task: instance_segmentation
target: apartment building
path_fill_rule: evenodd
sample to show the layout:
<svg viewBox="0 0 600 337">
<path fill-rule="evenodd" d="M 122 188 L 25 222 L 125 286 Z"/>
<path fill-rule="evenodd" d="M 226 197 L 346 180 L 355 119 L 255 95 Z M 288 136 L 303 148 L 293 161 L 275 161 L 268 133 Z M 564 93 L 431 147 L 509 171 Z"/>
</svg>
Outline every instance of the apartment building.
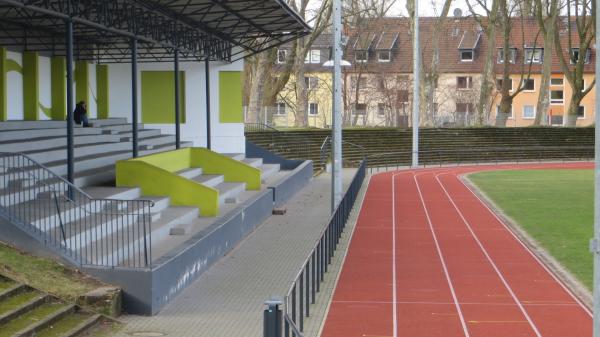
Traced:
<svg viewBox="0 0 600 337">
<path fill-rule="evenodd" d="M 344 59 L 350 62 L 351 66 L 343 68 L 344 108 L 344 123 L 348 126 L 392 126 L 405 127 L 411 125 L 413 80 L 413 63 L 412 32 L 408 18 L 381 18 L 368 21 L 357 28 L 346 31 Z M 433 90 L 428 102 L 422 94 L 422 125 L 435 126 L 468 126 L 478 123 L 477 106 L 479 100 L 485 59 L 489 41 L 476 20 L 466 17 L 453 17 L 446 20 L 439 32 L 439 60 L 434 65 L 432 61 L 434 46 L 432 38 L 436 18 L 425 18 L 420 21 L 420 41 L 423 66 L 421 91 Z M 511 32 L 509 56 L 505 58 L 502 48 L 497 48 L 493 60 L 497 87 L 491 93 L 492 105 L 483 117 L 483 123 L 494 125 L 501 97 L 499 87 L 504 66 L 508 62 L 512 88 L 525 87 L 513 100 L 512 113 L 507 120 L 506 126 L 526 126 L 533 125 L 537 112 L 536 107 L 540 92 L 543 60 L 552 56 L 552 78 L 549 90 L 550 104 L 547 114 L 549 124 L 556 126 L 565 125 L 572 89 L 564 75 L 558 58 L 555 53 L 545 53 L 536 20 L 532 18 L 518 19 Z M 328 83 L 313 90 L 309 104 L 317 103 L 320 109 L 309 108 L 309 126 L 327 127 L 331 119 L 331 69 L 321 65 L 329 58 L 331 41 L 330 34 L 324 34 L 313 47 L 306 60 L 306 77 L 319 77 L 319 82 Z M 593 124 L 594 91 L 592 90 L 582 101 L 576 126 L 587 126 Z M 594 78 L 594 51 L 585 55 L 584 77 L 586 85 L 590 85 Z M 292 124 L 295 117 L 289 110 L 293 95 L 284 90 L 280 96 L 282 100 L 279 109 L 283 109 L 286 101 L 286 124 Z M 503 36 L 498 35 L 494 46 L 503 46 Z M 578 55 L 578 50 L 561 50 L 566 55 Z M 564 46 L 568 46 L 568 36 L 563 32 Z M 272 118 L 275 125 L 281 125 L 281 119 Z M 279 52 L 285 54 L 286 46 L 282 46 Z M 313 57 L 319 55 L 318 63 Z"/>
</svg>

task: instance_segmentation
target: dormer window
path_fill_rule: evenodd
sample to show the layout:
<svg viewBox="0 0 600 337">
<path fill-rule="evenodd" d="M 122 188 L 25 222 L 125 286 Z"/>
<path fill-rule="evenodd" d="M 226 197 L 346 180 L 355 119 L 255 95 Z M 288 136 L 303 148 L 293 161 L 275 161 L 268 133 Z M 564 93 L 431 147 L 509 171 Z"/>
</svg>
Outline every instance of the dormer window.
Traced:
<svg viewBox="0 0 600 337">
<path fill-rule="evenodd" d="M 358 63 L 366 63 L 368 60 L 368 54 L 369 54 L 367 50 L 356 50 L 355 53 L 355 61 Z"/>
<path fill-rule="evenodd" d="M 525 64 L 534 63 L 535 63 L 539 64 L 543 62 L 543 53 L 544 49 L 542 48 L 527 48 L 525 49 L 524 60 Z"/>
<path fill-rule="evenodd" d="M 571 64 L 576 64 L 578 61 L 580 56 L 580 52 L 579 48 L 573 48 L 571 49 L 570 60 Z M 589 64 L 591 52 L 592 51 L 588 49 L 586 53 L 584 62 L 585 64 Z"/>
<path fill-rule="evenodd" d="M 474 50 L 470 49 L 463 49 L 465 50 L 460 50 L 460 58 L 461 62 L 473 62 L 474 58 Z"/>
<path fill-rule="evenodd" d="M 509 55 L 508 60 L 510 64 L 514 64 L 516 63 L 516 59 L 517 49 L 515 48 L 509 48 Z M 504 49 L 503 48 L 499 48 L 498 50 L 497 61 L 498 64 L 503 64 L 505 61 L 504 53 Z"/>
<path fill-rule="evenodd" d="M 305 63 L 310 64 L 319 64 L 320 62 L 320 50 L 318 49 L 311 49 L 307 54 L 305 59 Z"/>
<path fill-rule="evenodd" d="M 384 51 L 379 51 L 378 54 L 378 61 L 383 63 L 392 61 L 391 60 L 391 51 L 388 50 Z"/>
<path fill-rule="evenodd" d="M 286 63 L 287 59 L 287 50 L 279 49 L 277 52 L 277 62 L 278 64 L 282 64 Z"/>
</svg>

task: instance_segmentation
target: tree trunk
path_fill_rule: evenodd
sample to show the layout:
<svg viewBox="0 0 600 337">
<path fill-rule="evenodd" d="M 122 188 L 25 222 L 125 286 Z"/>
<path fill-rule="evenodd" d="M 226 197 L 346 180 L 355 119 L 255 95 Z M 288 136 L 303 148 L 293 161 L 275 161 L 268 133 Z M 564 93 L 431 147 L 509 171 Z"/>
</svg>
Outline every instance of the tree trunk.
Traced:
<svg viewBox="0 0 600 337">
<path fill-rule="evenodd" d="M 476 121 L 479 126 L 484 125 L 486 122 L 490 104 L 491 91 L 495 85 L 494 72 L 494 57 L 496 53 L 496 47 L 495 43 L 496 37 L 496 27 L 494 22 L 495 18 L 490 18 L 490 22 L 485 32 L 488 42 L 488 46 L 486 52 L 481 84 L 480 98 L 477 104 L 477 116 Z"/>
<path fill-rule="evenodd" d="M 246 122 L 251 123 L 258 123 L 262 120 L 261 113 L 263 106 L 264 87 L 268 73 L 267 71 L 269 59 L 267 53 L 261 53 L 257 55 L 258 61 L 257 59 L 254 75 L 252 79 L 249 95 Z"/>
<path fill-rule="evenodd" d="M 496 117 L 495 126 L 498 127 L 506 127 L 508 118 L 511 114 L 512 99 L 508 96 L 503 96 L 500 103 L 499 111 Z"/>
<path fill-rule="evenodd" d="M 295 73 L 296 85 L 296 104 L 295 127 L 304 127 L 308 126 L 308 89 L 306 84 L 305 75 L 304 64 L 300 64 L 295 67 L 296 71 Z M 301 59 L 298 63 L 303 63 L 305 59 Z"/>
<path fill-rule="evenodd" d="M 551 78 L 553 57 L 545 57 L 543 61 L 542 70 L 542 75 L 540 89 L 540 94 L 539 94 L 536 108 L 536 112 L 534 124 L 538 126 L 543 125 L 543 126 L 548 125 L 548 110 L 550 105 L 549 92 L 549 87 Z M 553 55 L 554 45 L 553 41 L 556 27 L 555 28 L 557 15 L 556 13 L 551 13 L 551 16 L 545 25 L 546 31 L 544 37 L 544 52 L 547 55 Z"/>
<path fill-rule="evenodd" d="M 571 101 L 567 113 L 565 126 L 568 127 L 576 127 L 577 117 L 579 107 L 584 96 L 582 95 L 580 90 L 580 93 L 576 93 L 574 92 L 571 98 Z"/>
</svg>

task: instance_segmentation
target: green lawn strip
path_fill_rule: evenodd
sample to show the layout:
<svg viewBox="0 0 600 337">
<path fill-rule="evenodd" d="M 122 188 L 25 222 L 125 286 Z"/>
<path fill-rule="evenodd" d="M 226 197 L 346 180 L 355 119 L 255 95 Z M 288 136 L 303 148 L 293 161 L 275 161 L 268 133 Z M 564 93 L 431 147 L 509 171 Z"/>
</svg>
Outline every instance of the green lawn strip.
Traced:
<svg viewBox="0 0 600 337">
<path fill-rule="evenodd" d="M 6 337 L 11 336 L 16 333 L 36 323 L 67 305 L 55 302 L 50 302 L 42 305 L 22 315 L 17 318 L 10 321 L 0 329 L 0 337 Z"/>
<path fill-rule="evenodd" d="M 91 316 L 88 314 L 78 312 L 64 317 L 50 326 L 36 333 L 35 337 L 53 337 L 62 336 L 83 322 Z"/>
<path fill-rule="evenodd" d="M 32 291 L 28 291 L 15 295 L 11 296 L 4 300 L 0 302 L 0 315 L 1 315 L 18 308 L 24 304 L 32 300 L 37 297 L 41 296 L 40 292 Z"/>
<path fill-rule="evenodd" d="M 0 243 L 0 273 L 18 282 L 26 284 L 32 287 L 51 294 L 68 301 L 74 302 L 81 295 L 98 288 L 104 286 L 104 284 L 83 274 L 68 268 L 50 259 L 35 257 L 24 253 Z"/>
<path fill-rule="evenodd" d="M 469 175 L 469 179 L 480 189 L 508 216 L 517 222 L 524 230 L 586 286 L 591 290 L 593 273 L 592 256 L 589 252 L 589 241 L 593 234 L 593 170 L 516 170 L 480 172 Z"/>
</svg>

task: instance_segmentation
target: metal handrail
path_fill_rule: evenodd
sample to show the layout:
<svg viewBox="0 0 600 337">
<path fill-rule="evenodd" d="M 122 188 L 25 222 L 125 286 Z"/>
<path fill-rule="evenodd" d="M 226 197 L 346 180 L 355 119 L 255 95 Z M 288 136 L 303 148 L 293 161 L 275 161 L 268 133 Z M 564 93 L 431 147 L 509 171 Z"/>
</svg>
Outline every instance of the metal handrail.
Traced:
<svg viewBox="0 0 600 337">
<path fill-rule="evenodd" d="M 323 167 L 326 165 L 327 160 L 329 157 L 331 153 L 330 149 L 331 145 L 331 136 L 327 136 L 324 140 L 321 146 L 320 151 L 320 162 Z M 361 145 L 356 144 L 348 141 L 342 140 L 342 144 L 345 145 L 356 148 L 362 151 L 362 159 L 365 159 L 366 155 L 367 148 Z"/>
<path fill-rule="evenodd" d="M 151 248 L 151 209 L 154 205 L 152 200 L 143 200 L 95 199 L 79 188 L 28 156 L 20 153 L 0 153 L 1 184 L 0 193 L 0 215 L 37 237 L 47 246 L 59 252 L 62 256 L 78 265 L 139 268 L 150 268 L 152 259 Z"/>
<path fill-rule="evenodd" d="M 245 122 L 244 127 L 245 132 L 262 132 L 266 131 L 281 132 L 283 132 L 273 127 L 263 123 L 246 123 Z"/>
<path fill-rule="evenodd" d="M 284 336 L 289 337 L 291 332 L 292 337 L 303 337 L 304 325 L 304 318 L 310 316 L 310 305 L 315 303 L 316 297 L 332 259 L 348 218 L 353 207 L 363 182 L 366 176 L 367 162 L 362 161 L 349 187 L 337 208 L 331 216 L 327 225 L 321 232 L 308 256 L 304 261 L 289 288 L 284 298 L 283 319 Z"/>
</svg>

